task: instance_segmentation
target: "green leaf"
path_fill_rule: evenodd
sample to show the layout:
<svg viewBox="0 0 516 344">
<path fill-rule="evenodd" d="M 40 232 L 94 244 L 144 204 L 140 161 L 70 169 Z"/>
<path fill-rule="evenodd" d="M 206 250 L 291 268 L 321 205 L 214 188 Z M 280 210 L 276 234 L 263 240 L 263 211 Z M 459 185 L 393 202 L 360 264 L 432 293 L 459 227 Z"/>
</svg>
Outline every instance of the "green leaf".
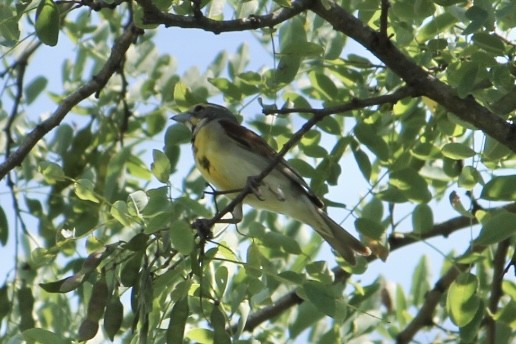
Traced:
<svg viewBox="0 0 516 344">
<path fill-rule="evenodd" d="M 449 12 L 445 12 L 435 17 L 424 26 L 420 29 L 417 35 L 416 41 L 420 43 L 426 42 L 428 40 L 434 38 L 445 31 L 447 29 L 454 25 L 457 20 L 453 14 Z"/>
<path fill-rule="evenodd" d="M 500 242 L 510 237 L 516 233 L 516 214 L 506 211 L 501 211 L 490 217 L 484 222 L 480 233 L 478 237 L 474 242 L 477 245 L 489 245 Z"/>
<path fill-rule="evenodd" d="M 0 289 L 0 322 L 7 315 L 8 315 L 12 307 L 12 303 L 9 299 L 8 291 L 9 292 L 7 283 L 6 285 L 5 283 Z"/>
<path fill-rule="evenodd" d="M 366 153 L 361 150 L 358 146 L 352 150 L 354 157 L 361 172 L 365 179 L 368 181 L 370 180 L 372 171 L 372 166 L 370 161 L 369 158 Z"/>
<path fill-rule="evenodd" d="M 433 215 L 432 209 L 428 205 L 423 203 L 416 206 L 413 211 L 412 216 L 412 221 L 413 231 L 416 233 L 425 233 L 432 229 L 434 224 Z"/>
<path fill-rule="evenodd" d="M 418 306 L 424 302 L 426 294 L 430 289 L 429 277 L 430 273 L 428 265 L 426 256 L 422 255 L 412 275 L 412 280 L 411 293 L 413 301 L 413 305 Z"/>
<path fill-rule="evenodd" d="M 334 292 L 332 288 L 327 285 L 321 283 L 316 281 L 308 281 L 303 284 L 302 290 L 306 296 L 309 301 L 320 311 L 329 316 L 334 317 L 336 314 L 336 297 Z"/>
<path fill-rule="evenodd" d="M 53 332 L 40 328 L 31 328 L 22 332 L 23 339 L 29 343 L 52 344 L 67 344 L 72 342 L 72 341 Z"/>
<path fill-rule="evenodd" d="M 301 65 L 301 58 L 297 56 L 282 56 L 279 61 L 277 69 L 275 71 L 272 81 L 276 83 L 281 83 L 288 84 L 294 80 Z"/>
<path fill-rule="evenodd" d="M 141 190 L 139 190 L 129 194 L 128 199 L 128 210 L 131 215 L 140 215 L 149 202 L 149 198 L 145 192 Z"/>
<path fill-rule="evenodd" d="M 8 225 L 7 218 L 4 211 L 2 207 L 0 207 L 0 243 L 4 246 L 6 245 L 8 238 L 9 230 Z"/>
<path fill-rule="evenodd" d="M 361 217 L 355 220 L 355 226 L 360 233 L 370 238 L 378 240 L 382 237 L 386 230 L 386 228 L 379 223 L 370 219 Z"/>
<path fill-rule="evenodd" d="M 51 0 L 41 0 L 38 6 L 36 13 L 36 17 L 35 24 L 36 34 L 42 43 L 51 46 L 57 45 L 60 23 L 60 15 L 58 6 Z"/>
<path fill-rule="evenodd" d="M 458 185 L 463 188 L 467 190 L 471 190 L 479 183 L 483 183 L 483 180 L 481 175 L 474 167 L 470 166 L 465 166 L 461 171 L 461 173 L 458 180 Z"/>
<path fill-rule="evenodd" d="M 186 255 L 190 254 L 194 247 L 194 233 L 192 228 L 190 224 L 183 220 L 177 220 L 171 224 L 170 229 L 170 237 L 173 247 L 178 250 L 181 254 Z"/>
<path fill-rule="evenodd" d="M 208 78 L 208 82 L 209 82 L 222 92 L 224 96 L 224 98 L 230 99 L 232 101 L 237 101 L 241 99 L 242 98 L 242 94 L 239 88 L 232 82 L 225 78 Z"/>
<path fill-rule="evenodd" d="M 74 183 L 74 191 L 78 198 L 96 203 L 99 203 L 99 200 L 95 193 L 94 188 L 95 186 L 93 182 L 89 180 L 85 179 L 80 179 L 75 182 Z"/>
<path fill-rule="evenodd" d="M 423 203 L 425 203 L 431 200 L 432 196 L 428 188 L 427 183 L 424 178 L 419 175 L 414 169 L 410 168 L 406 168 L 391 173 L 389 183 L 394 186 L 398 189 L 401 190 L 404 195 L 411 200 Z"/>
<path fill-rule="evenodd" d="M 196 343 L 201 344 L 214 344 L 214 332 L 210 330 L 201 328 L 196 328 L 189 331 L 186 336 L 188 338 Z"/>
<path fill-rule="evenodd" d="M 110 300 L 106 307 L 103 325 L 106 333 L 112 342 L 116 334 L 120 329 L 122 324 L 123 318 L 123 305 L 121 302 L 119 297 L 113 296 Z"/>
<path fill-rule="evenodd" d="M 460 328 L 460 337 L 463 343 L 474 343 L 478 336 L 481 323 L 485 316 L 485 312 L 484 301 L 481 299 L 476 313 L 472 320 L 466 325 Z M 511 318 L 514 319 L 514 317 L 512 314 Z M 505 310 L 508 307 L 504 307 Z"/>
<path fill-rule="evenodd" d="M 61 181 L 65 180 L 65 176 L 64 172 L 60 166 L 52 162 L 46 161 L 42 161 L 39 165 L 39 170 L 43 175 L 44 178 L 47 183 L 51 184 L 55 184 L 57 181 Z"/>
<path fill-rule="evenodd" d="M 22 287 L 17 290 L 17 295 L 16 293 L 18 303 L 19 313 L 20 318 L 19 319 L 18 328 L 23 331 L 27 329 L 35 327 L 35 322 L 33 317 L 34 297 L 31 288 L 27 287 Z"/>
<path fill-rule="evenodd" d="M 447 310 L 453 323 L 460 327 L 464 327 L 473 320 L 480 304 L 480 299 L 476 294 L 478 286 L 478 280 L 476 276 L 470 273 L 461 273 L 451 285 L 447 295 Z"/>
<path fill-rule="evenodd" d="M 460 160 L 472 157 L 476 154 L 474 150 L 473 150 L 468 146 L 464 144 L 460 143 L 449 143 L 445 145 L 444 145 L 442 149 L 442 154 L 447 157 L 451 159 L 458 160 Z"/>
<path fill-rule="evenodd" d="M 115 219 L 123 225 L 126 226 L 130 226 L 133 224 L 133 220 L 131 216 L 128 211 L 127 203 L 123 201 L 119 200 L 113 204 L 111 208 L 110 213 Z"/>
<path fill-rule="evenodd" d="M 481 32 L 474 34 L 472 39 L 474 44 L 478 46 L 484 50 L 497 56 L 501 56 L 505 55 L 505 46 L 502 40 L 498 36 L 490 34 L 486 32 Z"/>
<path fill-rule="evenodd" d="M 139 251 L 124 264 L 120 274 L 120 281 L 124 287 L 131 287 L 135 285 L 140 275 L 140 271 L 143 252 Z"/>
<path fill-rule="evenodd" d="M 171 165 L 166 154 L 161 151 L 154 149 L 153 152 L 153 162 L 151 165 L 151 170 L 155 177 L 161 182 L 165 184 L 168 183 L 169 178 L 171 173 Z"/>
<path fill-rule="evenodd" d="M 166 341 L 168 344 L 183 343 L 184 341 L 184 335 L 186 324 L 189 314 L 189 310 L 188 297 L 185 295 L 177 301 L 174 305 L 170 314 L 170 319 L 169 326 L 166 333 Z"/>
<path fill-rule="evenodd" d="M 511 299 L 508 304 L 507 304 L 496 312 L 493 316 L 493 319 L 496 321 L 507 325 L 514 329 L 516 328 L 516 320 L 514 316 L 515 313 L 516 315 L 516 301 L 513 299 Z"/>
<path fill-rule="evenodd" d="M 390 157 L 389 148 L 386 143 L 381 137 L 377 135 L 377 131 L 374 126 L 362 123 L 358 123 L 354 128 L 354 132 L 358 140 L 367 146 L 377 157 L 379 159 L 383 161 L 387 161 Z"/>
<path fill-rule="evenodd" d="M 0 4 L 0 45 L 8 47 L 12 47 L 18 42 L 20 34 L 18 23 L 19 18 L 14 14 L 11 6 L 5 5 L 9 3 L 5 2 Z"/>
<path fill-rule="evenodd" d="M 231 339 L 228 332 L 226 330 L 226 316 L 220 309 L 216 304 L 213 308 L 210 316 L 211 324 L 214 330 L 214 343 L 221 344 L 231 344 Z"/>
<path fill-rule="evenodd" d="M 25 99 L 27 104 L 31 104 L 41 93 L 46 87 L 48 83 L 48 79 L 42 76 L 40 76 L 36 78 L 25 88 Z"/>
<path fill-rule="evenodd" d="M 279 55 L 281 56 L 286 55 L 291 56 L 306 57 L 311 56 L 309 57 L 314 57 L 321 56 L 324 51 L 321 45 L 319 44 L 303 41 L 296 41 L 286 45 L 281 51 Z"/>
<path fill-rule="evenodd" d="M 509 175 L 507 176 L 498 176 L 494 177 L 486 184 L 482 190 L 480 197 L 487 200 L 502 201 L 512 201 L 516 200 L 516 175 Z"/>
<path fill-rule="evenodd" d="M 317 123 L 317 126 L 327 133 L 334 135 L 341 135 L 342 133 L 342 129 L 338 121 L 332 116 L 326 116 L 325 118 Z"/>
</svg>

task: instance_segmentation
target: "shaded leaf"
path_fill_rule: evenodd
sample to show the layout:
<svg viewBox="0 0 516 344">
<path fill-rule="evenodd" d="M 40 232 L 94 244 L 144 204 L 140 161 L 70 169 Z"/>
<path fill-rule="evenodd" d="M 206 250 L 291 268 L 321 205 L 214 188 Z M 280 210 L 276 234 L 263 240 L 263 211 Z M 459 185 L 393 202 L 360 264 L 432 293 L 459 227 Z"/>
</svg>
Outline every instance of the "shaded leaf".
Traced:
<svg viewBox="0 0 516 344">
<path fill-rule="evenodd" d="M 116 334 L 120 329 L 122 324 L 123 318 L 123 305 L 118 297 L 112 296 L 110 300 L 106 307 L 103 325 L 106 332 L 111 341 L 113 341 Z"/>
<path fill-rule="evenodd" d="M 2 207 L 0 205 L 0 243 L 4 246 L 6 245 L 8 238 L 9 231 L 8 226 L 7 218 L 4 211 Z"/>
<path fill-rule="evenodd" d="M 169 326 L 166 333 L 166 341 L 168 344 L 183 343 L 186 324 L 189 314 L 188 296 L 182 296 L 174 305 L 170 314 L 170 319 Z"/>
</svg>

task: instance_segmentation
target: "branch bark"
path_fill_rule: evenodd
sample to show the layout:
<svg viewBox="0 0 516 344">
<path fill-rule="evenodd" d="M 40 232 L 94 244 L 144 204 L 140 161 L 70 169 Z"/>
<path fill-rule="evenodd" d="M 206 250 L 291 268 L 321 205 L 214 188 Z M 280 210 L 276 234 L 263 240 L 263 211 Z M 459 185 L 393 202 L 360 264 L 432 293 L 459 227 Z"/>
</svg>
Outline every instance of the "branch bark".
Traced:
<svg viewBox="0 0 516 344">
<path fill-rule="evenodd" d="M 154 6 L 151 0 L 135 0 L 142 8 L 144 12 L 143 23 L 148 24 L 164 25 L 168 27 L 196 28 L 215 33 L 229 32 L 251 30 L 273 27 L 287 20 L 308 9 L 313 0 L 298 0 L 293 2 L 291 7 L 286 8 L 282 8 L 269 14 L 258 16 L 253 15 L 246 18 L 231 20 L 220 21 L 207 18 L 201 15 L 187 16 L 165 13 Z"/>
<path fill-rule="evenodd" d="M 40 139 L 50 131 L 59 125 L 63 119 L 72 109 L 77 104 L 91 95 L 100 91 L 118 69 L 125 56 L 125 54 L 130 46 L 142 31 L 131 24 L 127 26 L 124 32 L 116 41 L 112 48 L 111 53 L 102 70 L 89 81 L 77 90 L 63 99 L 61 103 L 50 117 L 36 126 L 26 137 L 24 141 L 19 145 L 18 149 L 11 154 L 0 166 L 0 180 L 12 169 L 20 165 L 25 158 Z"/>
</svg>

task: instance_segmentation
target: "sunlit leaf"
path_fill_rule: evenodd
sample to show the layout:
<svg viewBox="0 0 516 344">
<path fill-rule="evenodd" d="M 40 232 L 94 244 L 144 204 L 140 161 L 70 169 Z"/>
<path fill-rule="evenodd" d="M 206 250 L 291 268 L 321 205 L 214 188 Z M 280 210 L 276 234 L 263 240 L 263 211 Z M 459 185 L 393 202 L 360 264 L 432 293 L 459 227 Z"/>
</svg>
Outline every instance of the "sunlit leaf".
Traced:
<svg viewBox="0 0 516 344">
<path fill-rule="evenodd" d="M 94 188 L 95 186 L 93 182 L 89 180 L 85 179 L 79 179 L 81 180 L 77 180 L 74 184 L 74 189 L 75 193 L 80 199 L 90 201 L 95 203 L 99 203 L 99 199 L 96 194 Z"/>
<path fill-rule="evenodd" d="M 516 175 L 510 175 L 506 176 L 495 176 L 486 184 L 482 190 L 480 197 L 487 200 L 499 200 L 514 201 L 516 198 Z"/>
<path fill-rule="evenodd" d="M 500 242 L 508 238 L 516 233 L 516 214 L 506 211 L 501 211 L 489 218 L 483 225 L 480 233 L 478 237 L 475 241 L 475 244 L 480 245 L 489 245 Z"/>
<path fill-rule="evenodd" d="M 465 326 L 473 320 L 480 304 L 480 298 L 476 294 L 478 286 L 478 280 L 476 276 L 470 273 L 461 273 L 449 288 L 447 296 L 447 309 L 453 323 L 460 327 Z"/>
</svg>

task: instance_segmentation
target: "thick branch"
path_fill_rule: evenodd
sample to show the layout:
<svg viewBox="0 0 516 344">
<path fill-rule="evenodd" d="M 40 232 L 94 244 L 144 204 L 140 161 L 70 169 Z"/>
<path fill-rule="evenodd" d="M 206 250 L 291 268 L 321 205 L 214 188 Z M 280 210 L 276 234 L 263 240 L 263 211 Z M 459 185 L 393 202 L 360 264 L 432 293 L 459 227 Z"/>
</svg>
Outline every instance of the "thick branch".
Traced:
<svg viewBox="0 0 516 344">
<path fill-rule="evenodd" d="M 74 106 L 91 95 L 101 90 L 116 71 L 124 58 L 126 52 L 137 36 L 141 34 L 141 30 L 130 24 L 122 35 L 116 41 L 111 51 L 111 53 L 102 70 L 88 82 L 67 97 L 63 99 L 61 103 L 50 117 L 36 126 L 26 137 L 17 150 L 12 153 L 0 166 L 0 180 L 12 169 L 21 164 L 24 159 L 41 138 L 58 125 Z"/>
<path fill-rule="evenodd" d="M 323 4 L 321 0 L 314 0 L 310 9 L 327 21 L 337 30 L 352 38 L 369 50 L 407 83 L 422 94 L 435 101 L 463 120 L 473 125 L 509 148 L 516 153 L 516 127 L 502 118 L 494 114 L 470 97 L 463 99 L 459 97 L 453 88 L 433 77 L 397 48 L 381 33 L 377 32 L 366 26 L 358 19 L 333 2 L 327 2 Z"/>
<path fill-rule="evenodd" d="M 250 16 L 246 18 L 222 21 L 210 19 L 203 16 L 185 16 L 162 12 L 154 6 L 151 0 L 135 0 L 143 8 L 144 14 L 143 20 L 145 24 L 162 24 L 168 27 L 195 28 L 201 29 L 215 33 L 250 30 L 273 27 L 289 19 L 306 10 L 313 0 L 302 0 L 294 1 L 291 7 L 287 8 L 282 8 L 269 14 L 258 16 Z"/>
<path fill-rule="evenodd" d="M 477 223 L 477 220 L 464 216 L 459 216 L 439 224 L 434 225 L 431 230 L 423 234 L 418 238 L 411 236 L 405 236 L 400 238 L 396 236 L 390 236 L 389 243 L 391 252 L 420 241 L 440 236 L 447 237 L 454 232 Z M 291 291 L 278 299 L 274 304 L 257 311 L 249 316 L 245 326 L 244 330 L 251 331 L 262 323 L 269 320 L 296 305 L 305 301 L 297 295 L 295 291 Z M 335 267 L 333 270 L 335 274 L 335 282 L 340 283 L 344 282 L 351 276 L 339 267 Z M 446 275 L 439 280 L 435 285 L 444 285 L 438 283 L 451 283 L 456 277 L 453 272 L 448 271 Z M 410 330 L 414 334 L 423 326 L 427 325 L 421 316 Z M 516 202 L 503 207 L 505 210 L 516 213 Z M 379 258 L 370 255 L 367 259 L 371 262 Z M 430 302 L 424 312 L 430 309 Z M 236 327 L 234 327 L 232 332 L 236 331 Z M 429 302 L 435 300 L 432 298 Z M 408 335 L 408 331 L 407 333 L 402 335 Z"/>
</svg>

